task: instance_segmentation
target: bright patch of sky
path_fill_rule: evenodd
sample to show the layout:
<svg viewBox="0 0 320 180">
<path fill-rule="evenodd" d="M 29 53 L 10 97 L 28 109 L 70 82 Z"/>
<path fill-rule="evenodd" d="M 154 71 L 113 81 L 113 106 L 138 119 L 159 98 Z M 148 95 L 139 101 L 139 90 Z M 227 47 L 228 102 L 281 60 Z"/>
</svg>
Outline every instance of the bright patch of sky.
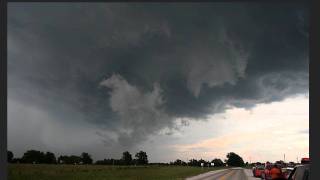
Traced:
<svg viewBox="0 0 320 180">
<path fill-rule="evenodd" d="M 151 154 L 155 154 L 160 155 L 169 151 L 173 151 L 167 155 L 168 161 L 173 160 L 169 158 L 179 158 L 186 161 L 191 158 L 211 160 L 215 157 L 225 159 L 227 152 L 234 152 L 242 156 L 245 161 L 252 162 L 261 161 L 259 162 L 283 160 L 285 155 L 285 161 L 294 161 L 303 157 L 309 157 L 309 99 L 308 95 L 298 95 L 300 96 L 291 97 L 279 102 L 275 102 L 268 104 L 259 104 L 255 107 L 251 109 L 235 108 L 230 108 L 224 113 L 211 116 L 207 121 L 191 121 L 188 127 L 183 128 L 180 132 L 174 133 L 172 140 L 165 148 L 161 146 L 162 153 L 157 152 L 158 146 L 156 148 L 154 143 L 150 149 Z M 165 137 L 155 137 L 154 142 L 163 141 Z M 153 157 L 153 161 L 159 161 L 158 157 Z"/>
</svg>

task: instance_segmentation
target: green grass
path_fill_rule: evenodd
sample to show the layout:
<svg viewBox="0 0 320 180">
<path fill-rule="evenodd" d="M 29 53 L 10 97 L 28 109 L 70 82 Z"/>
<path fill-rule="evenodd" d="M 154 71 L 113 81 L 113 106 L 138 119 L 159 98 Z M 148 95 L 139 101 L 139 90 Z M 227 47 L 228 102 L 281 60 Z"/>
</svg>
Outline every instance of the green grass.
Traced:
<svg viewBox="0 0 320 180">
<path fill-rule="evenodd" d="M 43 165 L 21 164 L 9 164 L 8 179 L 11 180 L 121 180 L 171 180 L 182 179 L 209 171 L 219 169 L 217 168 L 185 167 L 181 166 L 119 166 L 85 165 Z"/>
</svg>

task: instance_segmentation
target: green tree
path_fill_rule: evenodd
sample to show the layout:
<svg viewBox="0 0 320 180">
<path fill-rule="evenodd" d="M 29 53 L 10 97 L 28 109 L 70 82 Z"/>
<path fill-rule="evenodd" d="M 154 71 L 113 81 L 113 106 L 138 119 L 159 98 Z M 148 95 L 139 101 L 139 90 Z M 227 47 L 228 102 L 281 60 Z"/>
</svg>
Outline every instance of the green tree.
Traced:
<svg viewBox="0 0 320 180">
<path fill-rule="evenodd" d="M 175 160 L 175 161 L 170 163 L 170 164 L 175 165 L 180 165 L 184 166 L 188 164 L 187 163 L 179 159 Z"/>
<path fill-rule="evenodd" d="M 201 158 L 198 162 L 198 166 L 201 166 L 201 162 L 202 163 L 205 165 L 203 166 L 207 166 L 208 163 L 210 163 L 202 159 Z"/>
<path fill-rule="evenodd" d="M 227 162 L 228 166 L 233 166 L 240 167 L 244 166 L 244 162 L 242 158 L 240 156 L 233 152 L 229 152 L 231 153 L 228 153 L 226 157 L 227 157 L 226 164 Z"/>
<path fill-rule="evenodd" d="M 58 162 L 62 164 L 79 164 L 81 161 L 81 157 L 79 156 L 72 155 L 70 156 L 61 156 L 58 158 Z"/>
<path fill-rule="evenodd" d="M 190 159 L 192 160 L 189 160 L 188 165 L 193 166 L 199 166 L 198 160 L 194 159 Z"/>
<path fill-rule="evenodd" d="M 14 157 L 13 153 L 11 151 L 7 151 L 7 160 L 10 164 L 11 163 Z"/>
<path fill-rule="evenodd" d="M 59 164 L 68 164 L 69 158 L 68 160 L 68 156 L 64 156 L 62 155 L 60 156 L 59 156 L 57 160 Z"/>
<path fill-rule="evenodd" d="M 83 163 L 84 164 L 92 164 L 93 161 L 91 157 L 88 153 L 83 152 L 81 155 L 81 160 Z"/>
<path fill-rule="evenodd" d="M 22 162 L 25 163 L 44 163 L 45 157 L 44 153 L 39 151 L 33 150 L 27 150 L 29 151 L 25 152 L 22 158 Z"/>
<path fill-rule="evenodd" d="M 20 158 L 13 158 L 12 161 L 12 163 L 21 163 L 22 161 L 22 159 Z"/>
<path fill-rule="evenodd" d="M 51 164 L 56 164 L 56 158 L 54 153 L 50 152 L 46 152 L 46 154 L 44 156 L 44 163 Z"/>
<path fill-rule="evenodd" d="M 140 165 L 143 165 L 148 164 L 148 158 L 146 152 L 141 151 L 137 153 L 136 152 L 135 158 L 136 156 L 136 163 Z"/>
<path fill-rule="evenodd" d="M 129 165 L 132 164 L 132 156 L 128 151 L 125 151 L 125 153 L 124 151 L 121 159 L 122 161 L 125 165 Z"/>
<path fill-rule="evenodd" d="M 211 162 L 212 164 L 213 162 L 215 167 L 219 167 L 224 166 L 224 164 L 222 160 L 220 159 L 215 158 L 215 160 L 214 158 Z"/>
<path fill-rule="evenodd" d="M 181 165 L 182 164 L 182 160 L 178 159 L 177 158 L 174 162 L 170 162 L 170 165 Z"/>
</svg>

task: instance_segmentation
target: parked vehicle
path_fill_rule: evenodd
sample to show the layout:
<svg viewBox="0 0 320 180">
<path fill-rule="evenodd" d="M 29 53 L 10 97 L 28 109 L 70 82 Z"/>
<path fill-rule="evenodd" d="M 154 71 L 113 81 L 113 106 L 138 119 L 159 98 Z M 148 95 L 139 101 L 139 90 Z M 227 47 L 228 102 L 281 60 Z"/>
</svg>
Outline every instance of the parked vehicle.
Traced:
<svg viewBox="0 0 320 180">
<path fill-rule="evenodd" d="M 297 165 L 290 174 L 288 178 L 288 180 L 309 180 L 310 166 L 310 164 L 305 164 L 301 165 Z"/>
<path fill-rule="evenodd" d="M 264 170 L 264 166 L 263 165 L 260 165 L 256 166 L 253 170 L 253 176 L 256 177 L 261 177 L 262 170 L 263 172 Z"/>
<path fill-rule="evenodd" d="M 310 163 L 310 159 L 308 158 L 302 158 L 301 160 L 301 164 L 309 164 Z"/>
<path fill-rule="evenodd" d="M 285 179 L 288 179 L 290 174 L 294 169 L 294 167 L 284 167 L 286 168 L 282 168 L 282 172 Z"/>
<path fill-rule="evenodd" d="M 257 166 L 253 166 L 252 168 L 252 172 L 253 174 Z"/>
<path fill-rule="evenodd" d="M 264 167 L 264 169 L 265 170 L 261 171 L 261 177 L 260 175 L 261 179 L 270 180 L 271 180 L 271 178 L 270 171 L 273 165 L 272 163 L 266 163 Z"/>
<path fill-rule="evenodd" d="M 286 179 L 285 174 L 284 172 L 283 174 L 284 164 L 274 164 L 269 163 L 267 164 L 266 164 L 265 168 L 261 173 L 261 179 L 270 180 L 271 180 L 276 177 L 282 179 Z M 276 165 L 276 167 L 274 166 Z M 275 168 L 277 169 L 274 169 Z"/>
</svg>

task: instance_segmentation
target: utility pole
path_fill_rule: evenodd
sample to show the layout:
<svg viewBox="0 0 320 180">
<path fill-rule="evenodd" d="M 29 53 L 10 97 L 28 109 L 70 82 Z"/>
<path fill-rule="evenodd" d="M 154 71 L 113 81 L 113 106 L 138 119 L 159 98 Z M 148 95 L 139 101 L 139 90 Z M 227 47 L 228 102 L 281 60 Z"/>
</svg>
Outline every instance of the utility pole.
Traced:
<svg viewBox="0 0 320 180">
<path fill-rule="evenodd" d="M 284 163 L 285 161 L 285 153 L 284 155 Z"/>
</svg>

